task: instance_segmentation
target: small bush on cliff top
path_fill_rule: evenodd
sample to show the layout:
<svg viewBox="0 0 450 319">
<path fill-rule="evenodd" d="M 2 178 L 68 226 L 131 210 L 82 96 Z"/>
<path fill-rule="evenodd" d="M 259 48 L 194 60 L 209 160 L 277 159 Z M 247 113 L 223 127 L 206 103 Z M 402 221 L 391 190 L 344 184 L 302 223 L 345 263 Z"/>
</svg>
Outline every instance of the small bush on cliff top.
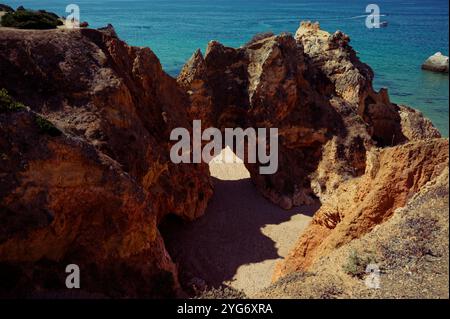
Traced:
<svg viewBox="0 0 450 319">
<path fill-rule="evenodd" d="M 14 11 L 13 8 L 12 8 L 9 6 L 4 4 L 0 4 L 0 11 L 7 12 L 12 12 Z"/>
<path fill-rule="evenodd" d="M 354 250 L 352 250 L 348 258 L 347 263 L 343 265 L 343 270 L 348 274 L 354 277 L 361 278 L 366 274 L 366 267 L 370 264 L 376 262 L 376 258 L 373 254 L 361 253 L 361 254 Z"/>
<path fill-rule="evenodd" d="M 9 95 L 7 90 L 3 88 L 4 89 L 0 89 L 0 113 L 12 112 L 19 111 L 26 108 L 22 103 L 16 101 L 10 96 Z"/>
<path fill-rule="evenodd" d="M 57 128 L 49 121 L 39 116 L 36 116 L 36 124 L 37 124 L 39 128 L 41 133 L 50 135 L 51 136 L 55 137 L 61 135 L 61 131 Z"/>
<path fill-rule="evenodd" d="M 4 15 L 1 20 L 1 25 L 4 27 L 9 27 L 23 29 L 54 29 L 63 24 L 62 22 L 56 14 L 44 11 L 45 10 L 34 11 L 21 8 L 14 12 L 9 12 Z"/>
</svg>

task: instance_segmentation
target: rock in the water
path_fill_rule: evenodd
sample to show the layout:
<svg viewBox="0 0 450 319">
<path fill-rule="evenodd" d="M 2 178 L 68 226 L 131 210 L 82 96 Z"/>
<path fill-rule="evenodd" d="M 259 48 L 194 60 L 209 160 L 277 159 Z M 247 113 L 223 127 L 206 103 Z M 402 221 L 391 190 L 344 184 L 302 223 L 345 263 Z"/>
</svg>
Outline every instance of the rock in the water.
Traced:
<svg viewBox="0 0 450 319">
<path fill-rule="evenodd" d="M 436 72 L 447 73 L 449 72 L 449 57 L 444 55 L 440 52 L 438 52 L 428 58 L 422 65 L 422 69 Z"/>
</svg>

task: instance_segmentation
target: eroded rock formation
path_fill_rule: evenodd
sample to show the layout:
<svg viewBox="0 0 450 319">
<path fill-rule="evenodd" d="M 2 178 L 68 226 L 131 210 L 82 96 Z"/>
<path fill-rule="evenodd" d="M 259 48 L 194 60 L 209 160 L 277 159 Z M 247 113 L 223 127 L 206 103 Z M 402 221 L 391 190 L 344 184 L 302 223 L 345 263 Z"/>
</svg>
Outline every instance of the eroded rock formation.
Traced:
<svg viewBox="0 0 450 319">
<path fill-rule="evenodd" d="M 422 65 L 422 69 L 431 71 L 435 72 L 448 73 L 449 71 L 449 57 L 444 55 L 440 52 L 438 52 L 428 58 Z"/>
<path fill-rule="evenodd" d="M 0 188 L 2 217 L 0 260 L 8 265 L 23 265 L 20 278 L 33 275 L 28 272 L 27 263 L 50 262 L 48 271 L 65 275 L 63 264 L 71 262 L 79 265 L 83 274 L 85 289 L 124 296 L 163 296 L 172 293 L 177 285 L 176 272 L 156 227 L 161 218 L 170 213 L 191 220 L 202 214 L 212 193 L 207 166 L 174 165 L 169 158 L 170 143 L 169 134 L 174 127 L 190 127 L 186 113 L 187 101 L 174 80 L 162 71 L 159 61 L 150 49 L 130 47 L 116 37 L 112 29 L 108 28 L 103 31 L 83 30 L 28 31 L 5 29 L 0 32 L 0 87 L 5 88 L 16 98 L 56 126 L 63 133 L 55 138 L 39 134 L 31 111 L 2 114 L 0 142 L 2 157 L 1 171 L 2 181 Z M 107 287 L 108 278 L 112 278 L 111 287 Z"/>
<path fill-rule="evenodd" d="M 407 199 L 438 174 L 448 163 L 448 140 L 439 139 L 440 133 L 421 113 L 406 106 L 400 106 L 391 102 L 386 89 L 375 92 L 372 83 L 374 75 L 369 66 L 361 62 L 350 45 L 348 36 L 339 31 L 332 34 L 321 30 L 317 23 L 303 22 L 293 38 L 289 34 L 258 36 L 240 49 L 228 48 L 214 41 L 209 44 L 204 58 L 198 50 L 181 72 L 177 82 L 189 93 L 191 102 L 190 117 L 197 117 L 222 128 L 228 126 L 278 127 L 280 139 L 280 165 L 277 173 L 270 176 L 259 176 L 252 165 L 247 165 L 257 188 L 271 200 L 284 208 L 310 203 L 314 197 L 319 197 L 324 206 L 316 213 L 314 221 L 285 262 L 279 265 L 274 275 L 275 279 L 293 272 L 306 269 L 317 259 L 326 255 L 338 247 L 360 237 L 388 219 L 395 209 L 406 204 Z"/>
<path fill-rule="evenodd" d="M 448 166 L 448 140 L 440 139 L 440 132 L 419 112 L 406 106 L 399 106 L 390 102 L 386 89 L 376 93 L 372 87 L 373 73 L 369 67 L 358 60 L 355 53 L 348 44 L 350 38 L 338 31 L 332 35 L 320 30 L 318 24 L 304 22 L 296 34 L 296 39 L 302 43 L 306 55 L 319 70 L 319 77 L 329 79 L 329 85 L 324 87 L 320 85 L 316 88 L 324 94 L 336 94 L 354 106 L 357 113 L 367 124 L 367 130 L 377 147 L 367 148 L 367 155 L 360 158 L 361 166 L 365 166 L 365 175 L 345 181 L 339 178 L 335 179 L 337 187 L 331 196 L 321 196 L 322 206 L 315 215 L 312 223 L 301 237 L 295 247 L 285 261 L 278 264 L 273 275 L 274 280 L 292 273 L 309 270 L 316 261 L 328 255 L 336 249 L 369 232 L 375 227 L 390 218 L 395 209 L 404 206 L 409 198 L 428 182 L 432 180 Z M 319 168 L 318 173 L 327 178 L 334 175 L 335 165 L 331 158 L 332 168 L 324 171 Z M 405 145 L 382 149 L 385 146 L 392 146 L 405 143 Z M 328 83 L 322 80 L 318 83 Z"/>
<path fill-rule="evenodd" d="M 357 107 L 357 112 L 368 125 L 368 131 L 378 146 L 390 146 L 410 140 L 425 138 L 441 137 L 428 119 L 424 119 L 420 113 L 409 108 L 391 103 L 386 89 L 381 89 L 378 93 L 374 90 L 372 85 L 374 74 L 371 68 L 359 60 L 355 52 L 349 44 L 350 38 L 339 30 L 332 34 L 321 30 L 318 23 L 302 22 L 296 33 L 295 37 L 303 46 L 306 55 L 317 70 L 315 76 L 319 81 L 309 81 L 313 83 L 317 83 L 316 87 L 322 94 L 329 95 L 336 94 Z M 416 126 L 423 126 L 421 131 L 411 135 L 411 127 L 417 130 Z M 406 118 L 416 123 L 412 125 L 401 120 Z"/>
<path fill-rule="evenodd" d="M 279 129 L 280 146 L 279 155 L 279 169 L 274 175 L 261 176 L 256 169 L 257 165 L 246 164 L 257 187 L 267 197 L 284 208 L 311 203 L 317 196 L 324 200 L 343 180 L 362 175 L 365 169 L 366 151 L 375 146 L 391 146 L 419 138 L 440 137 L 439 133 L 422 115 L 390 103 L 386 89 L 376 93 L 372 86 L 373 73 L 370 67 L 360 62 L 349 43 L 349 37 L 339 31 L 333 34 L 322 31 L 317 23 L 302 23 L 294 38 L 289 34 L 258 36 L 241 48 L 229 48 L 215 41 L 209 43 L 204 57 L 198 50 L 184 67 L 178 78 L 178 82 L 190 96 L 191 103 L 189 113 L 192 119 L 200 119 L 214 127 L 275 127 Z"/>
<path fill-rule="evenodd" d="M 408 143 L 404 145 L 382 149 L 373 149 L 368 154 L 365 174 L 357 179 L 350 180 L 340 185 L 336 192 L 325 202 L 315 215 L 310 225 L 301 236 L 295 247 L 286 259 L 277 266 L 274 275 L 274 280 L 291 273 L 299 271 L 306 271 L 320 258 L 326 256 L 341 246 L 370 232 L 374 227 L 383 223 L 390 218 L 396 209 L 404 206 L 410 198 L 429 182 L 435 179 L 448 168 L 449 155 L 447 139 L 431 139 Z"/>
<path fill-rule="evenodd" d="M 213 191 L 206 164 L 173 164 L 169 158 L 171 130 L 176 127 L 190 128 L 191 119 L 201 119 L 203 127 L 279 128 L 279 169 L 274 175 L 259 175 L 259 164 L 245 163 L 258 190 L 273 202 L 286 209 L 320 200 L 323 204 L 309 229 L 285 263 L 279 266 L 276 277 L 307 267 L 333 249 L 363 235 L 390 217 L 395 209 L 404 205 L 409 197 L 442 170 L 448 162 L 448 143 L 420 112 L 391 103 L 386 89 L 376 93 L 372 86 L 373 71 L 359 60 L 342 31 L 331 34 L 321 30 L 318 24 L 303 23 L 295 36 L 287 34 L 258 36 L 241 48 L 229 48 L 215 41 L 210 42 L 204 55 L 198 50 L 184 67 L 177 80 L 164 73 L 157 58 L 150 49 L 130 47 L 119 39 L 111 26 L 101 29 L 34 31 L 4 29 L 0 30 L 0 88 L 6 88 L 11 96 L 29 107 L 0 113 L 0 268 L 8 280 L 1 280 L 8 294 L 27 295 L 64 289 L 65 266 L 70 263 L 78 264 L 83 274 L 83 288 L 86 292 L 117 297 L 172 297 L 178 289 L 177 270 L 166 250 L 157 226 L 166 215 L 173 214 L 190 221 L 202 215 Z"/>
<path fill-rule="evenodd" d="M 449 170 L 447 166 L 438 177 L 433 179 L 408 198 L 406 206 L 394 210 L 391 218 L 375 227 L 368 233 L 334 249 L 315 261 L 308 269 L 289 273 L 259 294 L 256 298 L 286 298 L 290 299 L 303 298 L 365 298 L 398 299 L 403 298 L 412 299 L 423 298 L 449 298 L 449 239 L 448 235 L 449 225 Z M 371 263 L 370 269 L 380 268 L 379 290 L 367 285 L 368 281 L 367 267 Z"/>
</svg>

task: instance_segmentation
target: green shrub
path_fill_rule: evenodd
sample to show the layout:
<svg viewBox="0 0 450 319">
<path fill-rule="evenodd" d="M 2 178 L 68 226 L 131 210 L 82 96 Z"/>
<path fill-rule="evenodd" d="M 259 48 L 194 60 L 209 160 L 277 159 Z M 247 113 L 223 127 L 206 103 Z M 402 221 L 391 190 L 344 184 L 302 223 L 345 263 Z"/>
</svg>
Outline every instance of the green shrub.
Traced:
<svg viewBox="0 0 450 319">
<path fill-rule="evenodd" d="M 3 88 L 4 89 L 0 89 L 0 113 L 12 112 L 19 111 L 26 108 L 22 103 L 16 101 L 10 96 L 9 95 L 7 90 Z"/>
<path fill-rule="evenodd" d="M 36 116 L 36 123 L 38 126 L 42 134 L 47 134 L 54 137 L 61 135 L 61 131 L 57 128 L 49 121 L 40 116 Z"/>
<path fill-rule="evenodd" d="M 1 25 L 4 27 L 9 27 L 23 29 L 54 29 L 63 24 L 63 23 L 56 14 L 44 11 L 44 10 L 35 11 L 23 9 L 18 10 L 14 12 L 9 12 L 4 15 L 1 20 Z"/>
<path fill-rule="evenodd" d="M 4 4 L 0 4 L 0 13 L 1 11 L 6 12 L 12 12 L 14 11 L 12 7 L 9 6 Z"/>
<path fill-rule="evenodd" d="M 348 258 L 347 263 L 343 265 L 343 270 L 348 274 L 354 277 L 361 278 L 366 274 L 366 268 L 368 265 L 376 262 L 376 257 L 372 254 L 363 253 L 359 254 L 356 250 L 352 250 Z"/>
</svg>

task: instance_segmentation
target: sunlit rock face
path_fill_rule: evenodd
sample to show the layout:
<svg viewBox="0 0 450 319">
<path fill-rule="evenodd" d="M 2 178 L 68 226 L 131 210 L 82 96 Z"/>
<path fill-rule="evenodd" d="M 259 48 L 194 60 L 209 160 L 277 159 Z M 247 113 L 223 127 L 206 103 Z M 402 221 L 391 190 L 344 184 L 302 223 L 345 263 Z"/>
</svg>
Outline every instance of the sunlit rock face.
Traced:
<svg viewBox="0 0 450 319">
<path fill-rule="evenodd" d="M 350 45 L 348 36 L 339 31 L 332 34 L 321 30 L 317 23 L 304 22 L 294 36 L 288 35 L 257 37 L 241 48 L 229 48 L 215 41 L 209 43 L 205 55 L 197 51 L 183 69 L 177 81 L 188 94 L 191 102 L 188 112 L 192 119 L 201 119 L 222 129 L 229 127 L 276 127 L 279 131 L 279 169 L 274 175 L 258 175 L 257 166 L 244 161 L 258 190 L 273 202 L 286 209 L 303 204 L 311 204 L 317 197 L 323 205 L 284 262 L 279 263 L 274 273 L 274 280 L 297 271 L 311 270 L 313 263 L 340 246 L 362 236 L 390 218 L 396 208 L 404 206 L 409 198 L 442 172 L 448 162 L 448 141 L 441 139 L 438 131 L 421 113 L 406 106 L 398 106 L 390 101 L 387 90 L 374 91 L 372 84 L 374 75 L 369 66 L 361 62 Z"/>
<path fill-rule="evenodd" d="M 301 44 L 309 62 L 314 65 L 316 71 L 313 77 L 318 77 L 321 81 L 310 81 L 319 92 L 326 95 L 337 95 L 356 107 L 357 112 L 368 125 L 368 131 L 378 146 L 390 146 L 414 139 L 409 132 L 409 125 L 402 121 L 402 114 L 408 110 L 391 103 L 386 89 L 381 89 L 378 93 L 374 90 L 372 85 L 374 74 L 371 68 L 358 59 L 357 54 L 349 44 L 350 40 L 349 36 L 340 31 L 331 34 L 320 29 L 319 23 L 302 22 L 295 35 L 295 39 Z M 417 118 L 417 122 L 425 122 L 427 127 L 416 138 L 429 138 L 440 137 L 439 133 L 429 120 L 425 119 L 419 114 L 413 114 L 413 118 Z"/>
<path fill-rule="evenodd" d="M 295 36 L 284 34 L 276 36 L 257 37 L 241 48 L 226 47 L 216 41 L 209 42 L 204 56 L 198 50 L 186 64 L 178 77 L 178 82 L 188 95 L 191 102 L 187 111 L 192 119 L 200 119 L 208 125 L 223 129 L 227 127 L 249 127 L 278 128 L 279 140 L 279 160 L 278 171 L 271 175 L 259 174 L 258 167 L 244 159 L 256 187 L 273 202 L 287 209 L 303 204 L 310 204 L 317 198 L 324 200 L 346 179 L 363 175 L 365 168 L 366 152 L 375 146 L 392 146 L 413 139 L 428 137 L 439 137 L 437 130 L 419 113 L 415 114 L 390 102 L 386 90 L 377 92 L 372 88 L 373 73 L 370 67 L 360 62 L 349 43 L 349 37 L 341 32 L 331 34 L 321 30 L 318 24 L 302 23 Z M 419 126 L 423 129 L 409 129 Z"/>
<path fill-rule="evenodd" d="M 342 183 L 333 196 L 328 199 L 316 213 L 311 223 L 300 237 L 297 243 L 286 259 L 278 264 L 273 277 L 274 280 L 295 272 L 312 270 L 315 263 L 338 248 L 370 232 L 377 226 L 391 218 L 397 208 L 403 207 L 419 191 L 426 192 L 426 185 L 433 182 L 448 169 L 449 153 L 448 140 L 443 138 L 417 141 L 394 147 L 380 150 L 374 150 L 368 154 L 366 170 L 365 174 L 359 178 Z"/>
<path fill-rule="evenodd" d="M 0 32 L 0 88 L 6 88 L 11 96 L 29 108 L 0 113 L 0 274 L 6 274 L 0 293 L 9 295 L 34 296 L 47 292 L 58 293 L 65 290 L 65 265 L 79 264 L 83 277 L 83 292 L 108 297 L 158 297 L 175 296 L 178 291 L 177 269 L 166 250 L 157 226 L 166 215 L 175 215 L 186 220 L 193 220 L 203 215 L 213 191 L 207 163 L 191 164 L 174 164 L 170 158 L 170 131 L 179 127 L 190 129 L 193 118 L 202 120 L 203 127 L 232 128 L 278 128 L 278 169 L 274 174 L 260 175 L 260 163 L 251 164 L 245 157 L 231 169 L 217 170 L 217 158 L 210 162 L 212 176 L 238 179 L 250 177 L 260 193 L 282 208 L 332 200 L 346 181 L 364 180 L 371 163 L 370 156 L 378 152 L 389 154 L 390 148 L 409 141 L 440 136 L 432 124 L 416 111 L 390 103 L 387 91 L 375 92 L 372 87 L 372 70 L 359 61 L 343 33 L 327 34 L 316 25 L 303 24 L 295 37 L 287 34 L 257 38 L 241 48 L 229 48 L 215 41 L 210 42 L 204 56 L 197 51 L 176 80 L 167 75 L 150 49 L 132 47 L 117 38 L 113 28 L 39 31 L 6 29 Z M 427 154 L 426 142 L 417 145 L 413 154 Z M 235 151 L 223 143 L 225 157 Z M 416 172 L 421 172 L 421 162 L 417 162 Z M 436 141 L 436 151 L 442 148 Z"/>
</svg>

